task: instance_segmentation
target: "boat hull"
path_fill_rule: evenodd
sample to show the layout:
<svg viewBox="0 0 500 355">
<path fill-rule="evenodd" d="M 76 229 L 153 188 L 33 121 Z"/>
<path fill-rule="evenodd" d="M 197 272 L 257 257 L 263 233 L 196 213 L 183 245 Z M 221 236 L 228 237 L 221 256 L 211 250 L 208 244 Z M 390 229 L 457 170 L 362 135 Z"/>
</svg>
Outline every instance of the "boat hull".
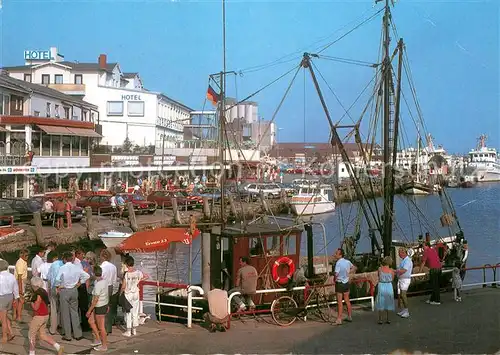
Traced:
<svg viewBox="0 0 500 355">
<path fill-rule="evenodd" d="M 476 178 L 477 176 L 477 182 L 499 182 L 500 180 L 500 171 L 490 172 L 492 171 L 487 171 L 483 172 L 478 172 Z"/>
<path fill-rule="evenodd" d="M 407 195 L 428 195 L 431 193 L 427 191 L 419 188 L 417 187 L 411 187 L 406 189 L 405 189 L 403 193 Z"/>
<path fill-rule="evenodd" d="M 306 215 L 321 214 L 333 212 L 335 211 L 335 202 L 331 202 L 309 203 L 293 203 L 292 201 L 291 205 L 292 211 L 297 215 Z"/>
<path fill-rule="evenodd" d="M 108 232 L 106 233 L 100 234 L 99 237 L 108 249 L 109 248 L 114 248 L 118 246 L 126 239 L 132 235 L 131 233 L 112 232 Z"/>
</svg>

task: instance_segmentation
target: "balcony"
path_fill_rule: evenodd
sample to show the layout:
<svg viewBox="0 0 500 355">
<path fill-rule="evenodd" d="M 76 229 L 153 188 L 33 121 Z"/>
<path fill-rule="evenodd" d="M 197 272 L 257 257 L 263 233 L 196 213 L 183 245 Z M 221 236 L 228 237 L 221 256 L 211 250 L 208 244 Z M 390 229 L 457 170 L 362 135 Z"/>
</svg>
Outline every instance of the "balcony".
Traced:
<svg viewBox="0 0 500 355">
<path fill-rule="evenodd" d="M 48 87 L 59 91 L 65 94 L 72 95 L 85 95 L 85 85 L 83 84 L 49 84 Z"/>
</svg>

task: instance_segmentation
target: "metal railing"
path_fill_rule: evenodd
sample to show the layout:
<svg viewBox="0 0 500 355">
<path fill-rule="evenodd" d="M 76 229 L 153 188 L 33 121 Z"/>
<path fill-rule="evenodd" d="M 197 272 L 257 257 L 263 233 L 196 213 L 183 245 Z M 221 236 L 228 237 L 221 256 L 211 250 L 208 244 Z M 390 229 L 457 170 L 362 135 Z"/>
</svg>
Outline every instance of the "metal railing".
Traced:
<svg viewBox="0 0 500 355">
<path fill-rule="evenodd" d="M 155 281 L 146 281 L 148 280 L 139 282 L 139 312 L 143 313 L 144 304 L 149 304 L 154 305 L 157 309 L 157 315 L 159 321 L 163 315 L 164 316 L 175 318 L 186 319 L 188 328 L 192 328 L 192 324 L 193 320 L 201 321 L 192 317 L 193 310 L 203 310 L 203 308 L 193 306 L 193 300 L 204 300 L 204 292 L 201 287 L 192 285 L 171 283 Z M 159 296 L 162 287 L 174 289 L 184 289 L 187 293 L 187 305 L 184 305 L 161 302 Z M 163 306 L 186 309 L 187 317 L 178 316 L 163 314 L 162 315 L 161 306 Z M 149 286 L 156 287 L 157 297 L 155 297 L 155 301 L 144 300 L 144 286 Z M 193 296 L 193 292 L 197 292 L 200 296 Z"/>
</svg>

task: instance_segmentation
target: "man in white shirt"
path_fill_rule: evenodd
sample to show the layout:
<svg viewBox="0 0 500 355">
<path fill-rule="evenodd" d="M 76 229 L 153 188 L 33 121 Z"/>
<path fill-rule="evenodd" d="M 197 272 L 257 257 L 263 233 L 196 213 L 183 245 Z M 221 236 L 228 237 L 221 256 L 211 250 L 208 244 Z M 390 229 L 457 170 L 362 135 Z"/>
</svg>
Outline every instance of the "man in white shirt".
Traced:
<svg viewBox="0 0 500 355">
<path fill-rule="evenodd" d="M 335 266 L 335 289 L 337 300 L 338 315 L 337 317 L 336 324 L 338 325 L 342 324 L 343 301 L 344 299 L 347 309 L 348 316 L 345 320 L 352 323 L 352 309 L 349 296 L 350 287 L 349 278 L 349 274 L 355 271 L 356 267 L 348 260 L 344 258 L 344 251 L 340 248 L 336 250 L 335 256 L 337 259 Z"/>
<path fill-rule="evenodd" d="M 112 257 L 110 251 L 106 249 L 103 249 L 100 254 L 101 265 L 102 273 L 102 278 L 108 283 L 109 295 L 109 311 L 106 315 L 106 324 L 105 324 L 107 333 L 111 334 L 112 330 L 112 326 L 114 325 L 116 318 L 118 302 L 119 284 L 117 270 L 116 266 L 110 262 Z"/>
<path fill-rule="evenodd" d="M 31 264 L 32 274 L 35 277 L 40 277 L 40 273 L 39 270 L 40 266 L 44 263 L 43 257 L 45 253 L 45 251 L 40 247 L 39 246 L 36 250 L 36 254 L 32 260 Z"/>
<path fill-rule="evenodd" d="M 81 268 L 73 264 L 73 254 L 70 252 L 65 252 L 63 256 L 65 264 L 61 266 L 56 277 L 55 284 L 59 292 L 60 302 L 60 308 L 61 318 L 65 334 L 62 340 L 71 341 L 71 331 L 73 328 L 73 334 L 76 340 L 81 340 L 83 336 L 78 311 L 78 294 L 77 287 L 85 283 L 90 276 Z"/>
<path fill-rule="evenodd" d="M 13 301 L 19 298 L 19 286 L 15 276 L 8 271 L 8 267 L 9 265 L 7 261 L 0 259 L 0 321 L 2 325 L 2 343 L 12 340 L 13 337 L 10 319 L 8 318 L 7 313 L 12 307 Z"/>
<path fill-rule="evenodd" d="M 408 255 L 406 248 L 399 248 L 398 252 L 401 262 L 399 268 L 395 271 L 398 278 L 398 305 L 401 310 L 398 315 L 404 318 L 408 318 L 410 315 L 408 310 L 407 291 L 411 282 L 411 276 L 413 269 L 413 264 L 412 260 Z"/>
<path fill-rule="evenodd" d="M 43 282 L 43 287 L 47 292 L 49 291 L 48 286 L 48 274 L 53 261 L 50 257 L 47 257 L 47 261 L 42 264 L 38 269 L 39 275 Z"/>
</svg>

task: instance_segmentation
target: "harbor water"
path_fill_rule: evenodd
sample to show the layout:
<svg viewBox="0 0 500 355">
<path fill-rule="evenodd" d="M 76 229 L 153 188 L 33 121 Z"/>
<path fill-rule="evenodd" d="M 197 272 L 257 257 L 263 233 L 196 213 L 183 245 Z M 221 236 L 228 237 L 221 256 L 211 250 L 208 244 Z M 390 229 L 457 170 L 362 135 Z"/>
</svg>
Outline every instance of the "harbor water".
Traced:
<svg viewBox="0 0 500 355">
<path fill-rule="evenodd" d="M 459 222 L 469 246 L 469 253 L 468 266 L 478 266 L 490 263 L 495 264 L 500 262 L 500 184 L 480 184 L 473 188 L 461 189 L 447 189 L 448 194 L 453 202 Z M 428 196 L 395 196 L 395 219 L 393 235 L 395 240 L 414 241 L 421 235 L 428 231 L 433 239 L 450 235 L 448 228 L 441 228 L 440 219 L 442 214 L 441 199 L 436 195 Z M 152 279 L 164 281 L 186 283 L 189 276 L 189 246 L 178 243 L 167 252 L 134 255 L 140 266 Z M 335 249 L 339 247 L 344 236 L 355 229 L 358 210 L 358 203 L 348 203 L 338 206 L 334 213 L 314 216 L 313 222 L 322 223 L 326 230 L 327 252 L 330 256 Z M 192 283 L 201 283 L 201 237 L 193 241 L 192 250 L 193 259 L 192 270 Z M 325 255 L 325 247 L 322 228 L 319 224 L 314 226 L 315 250 L 315 255 Z M 361 238 L 358 245 L 357 252 L 367 252 L 370 248 L 370 242 L 367 233 L 367 226 L 363 216 L 361 222 Z M 466 282 L 481 282 L 483 275 L 479 272 L 468 272 Z M 306 256 L 306 240 L 304 232 L 302 239 L 301 255 Z M 145 291 L 147 295 L 153 295 L 155 290 L 151 288 Z M 380 212 L 382 203 L 380 199 L 377 203 Z"/>
</svg>

